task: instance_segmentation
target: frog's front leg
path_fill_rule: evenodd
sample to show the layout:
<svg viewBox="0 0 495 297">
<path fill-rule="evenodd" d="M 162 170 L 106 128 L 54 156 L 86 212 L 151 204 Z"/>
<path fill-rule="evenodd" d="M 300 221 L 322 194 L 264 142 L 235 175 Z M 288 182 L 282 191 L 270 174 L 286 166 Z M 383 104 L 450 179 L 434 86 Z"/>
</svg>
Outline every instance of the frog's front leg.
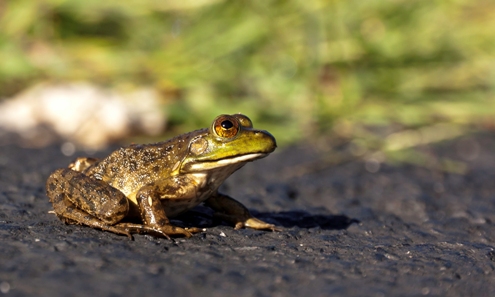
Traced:
<svg viewBox="0 0 495 297">
<path fill-rule="evenodd" d="M 57 170 L 51 174 L 47 181 L 46 185 L 47 195 L 52 203 L 56 214 L 62 221 L 72 224 L 81 224 L 124 235 L 131 237 L 129 230 L 115 225 L 126 216 L 129 208 L 128 201 L 124 194 L 100 180 L 96 180 L 81 173 L 67 168 Z"/>
<path fill-rule="evenodd" d="M 186 237 L 190 237 L 192 236 L 191 232 L 195 233 L 200 231 L 196 228 L 191 228 L 191 230 L 187 230 L 183 228 L 172 225 L 166 215 L 161 199 L 169 193 L 164 193 L 173 189 L 180 191 L 174 187 L 177 181 L 165 180 L 158 185 L 149 185 L 142 188 L 136 193 L 136 201 L 138 205 L 141 217 L 146 228 L 151 230 L 168 238 L 171 236 L 182 235 Z"/>
<path fill-rule="evenodd" d="M 249 211 L 244 205 L 232 198 L 226 195 L 217 192 L 206 200 L 205 204 L 210 207 L 216 211 L 215 216 L 235 224 L 235 229 L 239 229 L 244 227 L 248 227 L 253 229 L 262 230 L 266 230 L 279 231 L 281 229 L 272 224 L 267 223 L 252 216 Z"/>
</svg>

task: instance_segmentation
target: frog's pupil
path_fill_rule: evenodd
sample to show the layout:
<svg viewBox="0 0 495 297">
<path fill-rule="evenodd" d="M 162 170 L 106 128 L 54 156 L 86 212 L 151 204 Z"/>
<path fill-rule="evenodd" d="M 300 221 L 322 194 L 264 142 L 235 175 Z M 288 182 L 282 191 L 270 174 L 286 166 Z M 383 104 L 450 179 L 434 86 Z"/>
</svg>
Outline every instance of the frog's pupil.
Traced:
<svg viewBox="0 0 495 297">
<path fill-rule="evenodd" d="M 221 123 L 222 128 L 227 129 L 229 129 L 233 127 L 234 126 L 232 122 L 228 120 L 226 120 L 222 122 Z"/>
</svg>

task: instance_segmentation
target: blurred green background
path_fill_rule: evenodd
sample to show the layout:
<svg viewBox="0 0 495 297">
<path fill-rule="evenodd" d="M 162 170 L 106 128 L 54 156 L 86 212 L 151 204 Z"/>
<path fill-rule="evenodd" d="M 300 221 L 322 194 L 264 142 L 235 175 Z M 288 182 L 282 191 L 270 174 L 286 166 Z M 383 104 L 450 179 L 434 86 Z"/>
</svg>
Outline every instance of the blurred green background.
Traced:
<svg viewBox="0 0 495 297">
<path fill-rule="evenodd" d="M 349 137 L 365 133 L 358 127 L 398 125 L 407 128 L 418 129 L 444 123 L 459 126 L 495 126 L 495 2 L 487 0 L 358 0 L 337 1 L 309 0 L 274 1 L 264 0 L 240 1 L 203 0 L 162 1 L 156 0 L 105 1 L 97 0 L 10 0 L 0 2 L 0 98 L 11 96 L 36 82 L 45 81 L 87 81 L 123 90 L 141 86 L 151 86 L 160 91 L 171 128 L 178 132 L 206 126 L 220 113 L 242 112 L 250 117 L 256 126 L 271 131 L 281 143 L 292 142 L 330 131 Z"/>
</svg>

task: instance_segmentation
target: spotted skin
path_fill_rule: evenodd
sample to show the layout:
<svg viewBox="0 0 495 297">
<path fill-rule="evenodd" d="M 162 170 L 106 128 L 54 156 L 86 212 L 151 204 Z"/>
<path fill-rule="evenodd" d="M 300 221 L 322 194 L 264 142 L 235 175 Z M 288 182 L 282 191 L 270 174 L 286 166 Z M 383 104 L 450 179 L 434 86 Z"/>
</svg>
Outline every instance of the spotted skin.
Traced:
<svg viewBox="0 0 495 297">
<path fill-rule="evenodd" d="M 246 227 L 257 229 L 278 230 L 275 226 L 254 218 L 242 204 L 228 196 L 218 193 L 218 189 L 225 179 L 248 162 L 267 156 L 276 149 L 276 142 L 272 135 L 265 131 L 253 129 L 251 121 L 243 114 L 221 115 L 214 120 L 210 128 L 198 130 L 178 136 L 165 142 L 143 145 L 134 145 L 116 150 L 107 157 L 100 160 L 93 158 L 78 158 L 66 168 L 54 171 L 49 177 L 46 184 L 47 195 L 53 205 L 54 211 L 61 220 L 69 224 L 79 224 L 131 237 L 132 233 L 147 233 L 168 238 L 172 236 L 182 236 L 189 237 L 200 230 L 196 228 L 183 228 L 171 225 L 169 219 L 182 213 L 203 202 L 208 206 L 215 210 L 215 216 L 234 224 L 236 229 Z M 138 218 L 142 224 L 129 222 L 127 218 Z"/>
</svg>

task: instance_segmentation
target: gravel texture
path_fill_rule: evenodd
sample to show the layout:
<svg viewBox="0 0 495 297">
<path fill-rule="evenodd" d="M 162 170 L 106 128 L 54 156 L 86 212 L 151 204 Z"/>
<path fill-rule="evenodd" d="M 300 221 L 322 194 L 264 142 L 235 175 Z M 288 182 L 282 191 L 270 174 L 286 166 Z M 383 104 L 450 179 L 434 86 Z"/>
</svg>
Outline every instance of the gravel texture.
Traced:
<svg viewBox="0 0 495 297">
<path fill-rule="evenodd" d="M 416 149 L 429 158 L 428 166 L 380 163 L 359 158 L 332 157 L 349 155 L 351 147 L 344 144 L 330 150 L 330 143 L 303 144 L 278 151 L 265 159 L 247 165 L 226 181 L 222 190 L 245 204 L 260 218 L 283 227 L 282 232 L 268 232 L 245 229 L 235 230 L 227 224 L 213 220 L 211 210 L 200 206 L 173 222 L 181 225 L 204 227 L 208 230 L 189 239 L 179 238 L 171 241 L 146 235 L 135 235 L 133 239 L 81 226 L 65 225 L 50 212 L 51 206 L 45 194 L 44 184 L 50 172 L 66 165 L 76 156 L 85 155 L 77 151 L 73 157 L 65 157 L 56 146 L 43 149 L 28 149 L 11 146 L 0 147 L 0 296 L 134 296 L 467 296 L 495 296 L 495 134 L 492 130 Z"/>
</svg>

